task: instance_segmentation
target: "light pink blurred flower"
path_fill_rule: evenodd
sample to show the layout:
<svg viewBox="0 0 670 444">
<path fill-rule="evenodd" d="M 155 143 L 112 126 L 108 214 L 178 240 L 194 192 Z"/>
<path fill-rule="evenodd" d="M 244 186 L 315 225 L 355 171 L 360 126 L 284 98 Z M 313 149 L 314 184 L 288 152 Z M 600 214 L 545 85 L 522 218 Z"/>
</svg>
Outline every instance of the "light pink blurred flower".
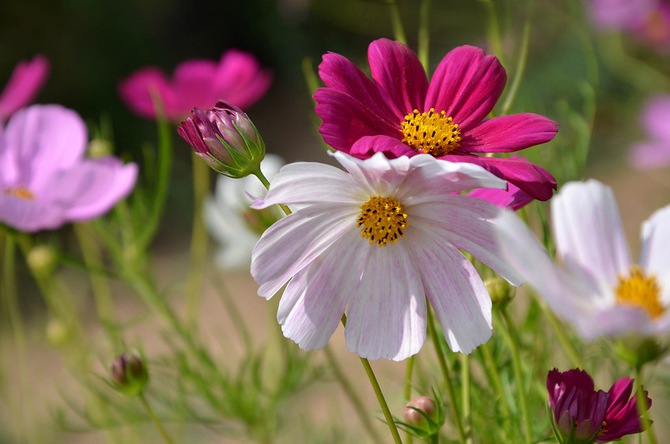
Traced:
<svg viewBox="0 0 670 444">
<path fill-rule="evenodd" d="M 11 115 L 20 108 L 30 104 L 34 99 L 45 82 L 49 72 L 49 61 L 44 57 L 39 55 L 34 57 L 32 61 L 27 62 L 23 61 L 16 66 L 4 89 L 0 95 L 0 122 L 4 121 Z"/>
<path fill-rule="evenodd" d="M 502 258 L 495 237 L 495 223 L 504 210 L 486 201 L 452 193 L 479 187 L 505 187 L 505 182 L 475 164 L 444 162 L 426 154 L 389 160 L 380 152 L 363 161 L 340 152 L 333 154 L 346 171 L 324 164 L 303 162 L 286 165 L 276 175 L 265 198 L 257 200 L 252 207 L 260 210 L 282 202 L 292 207 L 293 213 L 277 222 L 265 231 L 252 253 L 251 273 L 260 286 L 258 294 L 268 299 L 284 288 L 277 315 L 284 334 L 306 350 L 321 348 L 327 343 L 346 311 L 345 339 L 349 350 L 365 358 L 403 360 L 419 351 L 426 337 L 427 301 L 432 305 L 451 350 L 468 353 L 491 337 L 491 299 L 477 271 L 460 250 L 465 250 L 507 278 L 516 282 L 516 278 Z"/>
<path fill-rule="evenodd" d="M 0 221 L 20 231 L 33 232 L 45 229 L 55 229 L 68 222 L 89 220 L 104 214 L 131 191 L 136 181 L 137 168 L 136 164 L 122 164 L 120 160 L 111 156 L 95 159 L 84 159 L 87 142 L 87 131 L 83 120 L 73 111 L 57 105 L 34 105 L 20 110 L 13 115 L 4 129 L 0 126 Z"/>
<path fill-rule="evenodd" d="M 650 140 L 636 143 L 632 146 L 629 155 L 629 161 L 635 168 L 644 169 L 662 168 L 666 166 L 670 165 L 670 95 L 660 94 L 649 99 L 645 105 L 641 114 L 641 123 L 648 135 Z"/>
<path fill-rule="evenodd" d="M 588 5 L 591 18 L 595 25 L 604 30 L 610 30 L 631 34 L 639 40 L 660 51 L 666 52 L 670 50 L 670 2 L 666 0 L 590 0 Z"/>
<path fill-rule="evenodd" d="M 252 54 L 232 49 L 224 52 L 218 63 L 212 60 L 190 60 L 179 64 L 170 80 L 159 68 L 149 67 L 138 70 L 119 84 L 119 92 L 122 99 L 136 114 L 149 119 L 156 119 L 154 104 L 155 99 L 159 99 L 163 106 L 168 120 L 178 122 L 187 117 L 194 107 L 205 109 L 212 108 L 218 100 L 223 100 L 244 109 L 253 104 L 265 94 L 269 87 L 272 77 L 269 71 L 261 68 L 257 59 Z"/>
<path fill-rule="evenodd" d="M 631 260 L 618 208 L 611 189 L 594 179 L 586 182 L 571 182 L 563 186 L 551 202 L 554 239 L 560 265 L 555 265 L 529 229 L 514 213 L 507 211 L 500 223 L 498 232 L 506 260 L 540 295 L 557 315 L 574 325 L 584 338 L 591 339 L 603 336 L 618 336 L 631 333 L 646 336 L 657 336 L 670 332 L 670 213 L 670 205 L 657 211 L 642 225 L 642 252 L 637 264 Z"/>
</svg>

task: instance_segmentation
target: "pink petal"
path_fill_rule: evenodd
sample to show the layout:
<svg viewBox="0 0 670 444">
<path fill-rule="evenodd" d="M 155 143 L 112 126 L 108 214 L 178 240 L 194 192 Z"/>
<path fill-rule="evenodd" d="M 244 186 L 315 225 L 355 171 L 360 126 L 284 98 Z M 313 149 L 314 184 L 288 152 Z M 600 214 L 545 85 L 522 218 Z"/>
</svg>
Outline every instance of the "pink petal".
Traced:
<svg viewBox="0 0 670 444">
<path fill-rule="evenodd" d="M 459 150 L 468 152 L 479 153 L 512 152 L 547 142 L 553 139 L 558 129 L 557 123 L 543 116 L 530 113 L 525 113 L 496 117 L 488 119 L 468 130 L 463 136 Z"/>
<path fill-rule="evenodd" d="M 642 142 L 634 144 L 632 147 L 628 157 L 630 162 L 636 169 L 643 170 L 662 168 L 670 165 L 670 139 L 660 141 Z"/>
<path fill-rule="evenodd" d="M 425 72 L 416 54 L 404 44 L 386 39 L 377 39 L 370 44 L 368 50 L 368 58 L 371 70 L 371 74 L 378 87 L 384 92 L 388 103 L 396 116 L 403 116 L 422 106 L 426 95 L 428 84 Z"/>
<path fill-rule="evenodd" d="M 584 182 L 571 182 L 563 186 L 560 192 L 552 201 L 552 218 L 555 236 L 555 241 L 559 257 L 569 265 L 574 263 L 584 270 L 588 271 L 596 281 L 604 281 L 603 285 L 613 289 L 616 285 L 618 275 L 627 275 L 631 264 L 628 247 L 616 201 L 610 188 L 595 180 Z"/>
<path fill-rule="evenodd" d="M 297 274 L 288 285 L 279 303 L 278 318 L 285 336 L 293 340 L 303 349 L 310 350 L 323 347 L 337 327 L 347 304 L 353 295 L 357 294 L 359 287 L 357 277 L 365 266 L 362 258 L 366 250 L 354 246 L 363 242 L 358 232 L 352 231 L 342 237 L 335 243 L 316 261 L 310 266 Z"/>
<path fill-rule="evenodd" d="M 260 64 L 254 56 L 248 53 L 236 50 L 228 50 L 222 56 L 218 65 L 213 80 L 213 90 L 217 99 L 224 100 L 244 109 L 250 106 L 263 96 L 268 90 L 272 80 L 272 75 L 269 71 L 261 69 Z"/>
<path fill-rule="evenodd" d="M 26 186 L 35 193 L 39 192 L 55 172 L 70 168 L 80 160 L 84 153 L 87 142 L 87 129 L 82 119 L 73 111 L 57 105 L 34 105 L 20 110 L 14 114 L 8 123 L 5 134 L 7 156 L 12 158 L 15 166 L 12 170 L 14 177 L 10 179 L 3 177 L 3 182 L 7 183 L 11 181 L 18 185 Z M 4 172 L 10 172 L 9 167 L 3 167 Z"/>
<path fill-rule="evenodd" d="M 364 136 L 357 140 L 351 147 L 349 154 L 360 159 L 365 159 L 373 155 L 378 152 L 382 152 L 389 158 L 395 158 L 403 156 L 412 156 L 418 154 L 418 152 L 402 142 L 398 137 L 392 137 L 385 135 L 379 135 L 375 136 Z"/>
<path fill-rule="evenodd" d="M 178 65 L 174 72 L 172 80 L 173 90 L 178 101 L 178 105 L 177 112 L 183 117 L 187 116 L 194 107 L 205 109 L 211 108 L 215 105 L 218 98 L 214 92 L 213 87 L 213 80 L 215 77 L 217 67 L 214 61 L 206 60 L 189 60 Z"/>
<path fill-rule="evenodd" d="M 160 100 L 168 119 L 172 121 L 177 121 L 183 117 L 180 111 L 178 98 L 169 81 L 163 72 L 156 68 L 149 67 L 137 71 L 119 84 L 118 91 L 121 98 L 132 111 L 145 118 L 151 119 L 155 119 L 157 114 L 154 105 L 154 100 Z"/>
<path fill-rule="evenodd" d="M 469 353 L 476 347 L 487 341 L 491 336 L 492 331 L 491 316 L 491 299 L 477 272 L 472 265 L 460 252 L 450 245 L 435 238 L 433 234 L 414 230 L 412 242 L 405 242 L 410 250 L 421 277 L 426 294 L 436 314 L 451 350 Z"/>
<path fill-rule="evenodd" d="M 459 124 L 461 131 L 466 132 L 486 117 L 495 105 L 505 86 L 506 80 L 506 73 L 499 61 L 492 55 L 487 56 L 482 49 L 470 46 L 460 46 L 447 53 L 438 66 L 430 82 L 428 89 L 423 112 L 433 107 L 437 112 L 444 110 L 448 116 L 453 117 L 454 122 Z"/>
<path fill-rule="evenodd" d="M 492 188 L 478 188 L 469 193 L 468 196 L 485 200 L 503 208 L 509 208 L 515 211 L 531 203 L 534 199 L 513 184 L 509 183 L 508 190 Z"/>
<path fill-rule="evenodd" d="M 653 97 L 646 102 L 642 114 L 641 123 L 652 138 L 667 143 L 670 141 L 670 95 L 660 94 Z"/>
<path fill-rule="evenodd" d="M 15 68 L 4 89 L 0 95 L 0 122 L 6 119 L 17 110 L 31 103 L 35 98 L 45 82 L 49 73 L 49 61 L 44 57 L 40 55 L 34 57 L 32 61 L 28 62 L 20 62 Z"/>
<path fill-rule="evenodd" d="M 348 350 L 370 360 L 383 359 L 403 360 L 418 352 L 425 341 L 426 329 L 426 305 L 424 291 L 415 264 L 399 242 L 382 248 L 375 245 L 357 245 L 368 241 L 359 238 L 351 248 L 366 250 L 358 268 L 354 268 L 351 278 L 356 280 L 355 292 L 349 305 L 345 333 Z"/>
<path fill-rule="evenodd" d="M 670 205 L 658 210 L 647 220 L 642 224 L 642 247 L 639 265 L 648 273 L 657 276 L 663 289 L 663 299 L 666 304 L 670 306 Z"/>
<path fill-rule="evenodd" d="M 57 206 L 47 204 L 39 200 L 30 200 L 14 197 L 0 192 L 0 221 L 22 232 L 34 232 L 46 229 L 57 229 L 65 223 L 63 209 Z"/>
</svg>

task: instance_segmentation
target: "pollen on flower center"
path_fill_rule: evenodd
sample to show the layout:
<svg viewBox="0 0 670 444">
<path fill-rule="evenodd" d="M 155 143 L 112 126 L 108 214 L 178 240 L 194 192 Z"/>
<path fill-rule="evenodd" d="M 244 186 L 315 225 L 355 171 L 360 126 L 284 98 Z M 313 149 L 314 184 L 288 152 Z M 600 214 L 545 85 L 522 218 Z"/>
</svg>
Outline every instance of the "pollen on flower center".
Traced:
<svg viewBox="0 0 670 444">
<path fill-rule="evenodd" d="M 29 190 L 25 187 L 21 186 L 17 186 L 19 187 L 8 188 L 4 190 L 4 194 L 26 200 L 34 200 L 35 198 L 34 194 Z"/>
<path fill-rule="evenodd" d="M 416 109 L 411 113 L 406 115 L 403 122 L 401 124 L 404 137 L 402 141 L 417 150 L 438 157 L 443 156 L 447 154 L 460 146 L 461 134 L 457 123 L 453 123 L 452 117 L 447 117 L 444 110 L 437 114 L 433 107 L 427 112 L 420 112 Z"/>
<path fill-rule="evenodd" d="M 665 307 L 661 304 L 660 298 L 661 294 L 661 288 L 654 275 L 646 275 L 638 266 L 634 266 L 631 270 L 629 277 L 619 276 L 617 286 L 615 290 L 617 304 L 634 306 L 647 312 L 649 316 L 653 319 L 660 317 L 665 311 Z"/>
<path fill-rule="evenodd" d="M 362 237 L 367 238 L 371 244 L 377 243 L 380 248 L 394 242 L 404 235 L 403 231 L 407 226 L 407 215 L 404 211 L 400 202 L 391 197 L 386 197 L 374 196 L 361 206 L 361 212 L 358 219 L 358 225 L 361 229 L 362 233 Z"/>
</svg>

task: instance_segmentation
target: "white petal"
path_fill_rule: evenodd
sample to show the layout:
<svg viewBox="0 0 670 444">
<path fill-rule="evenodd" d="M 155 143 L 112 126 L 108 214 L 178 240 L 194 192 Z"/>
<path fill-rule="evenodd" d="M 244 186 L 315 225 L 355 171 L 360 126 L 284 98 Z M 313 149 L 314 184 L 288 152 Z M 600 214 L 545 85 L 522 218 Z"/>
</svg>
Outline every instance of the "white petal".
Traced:
<svg viewBox="0 0 670 444">
<path fill-rule="evenodd" d="M 580 319 L 576 326 L 581 335 L 586 339 L 589 340 L 604 336 L 613 337 L 635 333 L 643 335 L 650 335 L 654 333 L 655 327 L 655 323 L 644 311 L 634 307 L 619 305 L 613 305 L 612 307 L 600 311 L 591 317 Z"/>
<path fill-rule="evenodd" d="M 583 269 L 589 270 L 595 280 L 599 280 L 604 288 L 613 288 L 616 284 L 618 275 L 628 273 L 631 264 L 629 251 L 616 201 L 610 188 L 595 180 L 584 182 L 571 182 L 563 186 L 559 193 L 552 200 L 552 215 L 556 244 L 559 256 L 569 267 L 576 263 Z"/>
<path fill-rule="evenodd" d="M 476 347 L 489 339 L 492 333 L 491 314 L 491 300 L 486 289 L 477 272 L 469 261 L 454 247 L 433 237 L 430 233 L 421 233 L 417 230 L 412 234 L 413 241 L 410 245 L 414 261 L 419 269 L 426 294 L 441 324 L 449 347 L 454 351 L 469 353 Z"/>
<path fill-rule="evenodd" d="M 521 284 L 522 278 L 503 256 L 496 233 L 498 220 L 503 214 L 502 208 L 481 199 L 455 195 L 444 195 L 440 200 L 407 207 L 409 227 L 420 225 L 422 229 L 466 251 L 490 267 L 515 286 Z"/>
<path fill-rule="evenodd" d="M 347 346 L 351 352 L 372 360 L 383 359 L 403 360 L 418 352 L 425 341 L 426 327 L 426 302 L 420 275 L 407 252 L 402 245 L 404 238 L 396 243 L 382 247 L 367 244 L 361 248 L 369 250 L 358 285 L 349 305 L 347 323 L 345 331 Z"/>
<path fill-rule="evenodd" d="M 663 295 L 662 299 L 666 306 L 670 304 L 670 205 L 658 210 L 647 220 L 642 224 L 642 249 L 640 265 L 647 273 L 656 275 L 662 287 Z"/>
<path fill-rule="evenodd" d="M 264 233 L 254 248 L 252 254 L 251 274 L 260 285 L 258 294 L 267 298 L 272 297 L 294 275 L 307 266 L 347 231 L 354 231 L 360 236 L 356 223 L 357 209 L 334 210 L 325 214 L 321 208 L 304 208 L 277 222 Z"/>
<path fill-rule="evenodd" d="M 358 277 L 365 266 L 363 259 L 365 251 L 359 247 L 364 241 L 356 232 L 350 232 L 341 238 L 309 266 L 297 274 L 288 285 L 281 299 L 278 312 L 278 320 L 281 324 L 284 335 L 294 341 L 303 349 L 310 350 L 323 347 L 327 342 L 337 327 L 348 302 L 359 290 Z"/>
<path fill-rule="evenodd" d="M 370 196 L 380 195 L 385 197 L 394 194 L 405 178 L 410 168 L 410 159 L 404 156 L 395 159 L 389 160 L 380 152 L 365 160 L 358 159 L 339 151 L 332 153 L 332 154 L 350 174 L 355 183 Z"/>
</svg>

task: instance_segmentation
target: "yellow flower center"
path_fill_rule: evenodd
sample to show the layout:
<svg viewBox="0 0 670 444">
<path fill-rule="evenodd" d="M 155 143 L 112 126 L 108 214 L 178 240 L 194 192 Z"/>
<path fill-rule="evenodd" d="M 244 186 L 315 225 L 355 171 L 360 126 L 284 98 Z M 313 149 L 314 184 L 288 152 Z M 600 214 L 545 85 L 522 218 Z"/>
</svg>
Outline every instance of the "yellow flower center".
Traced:
<svg viewBox="0 0 670 444">
<path fill-rule="evenodd" d="M 444 110 L 437 114 L 433 107 L 427 112 L 420 112 L 416 109 L 411 113 L 406 115 L 404 120 L 401 124 L 404 137 L 402 141 L 417 150 L 437 157 L 444 156 L 460 146 L 461 139 L 458 124 L 454 123 L 452 117 L 447 117 Z"/>
<path fill-rule="evenodd" d="M 20 186 L 12 188 L 8 188 L 4 190 L 4 194 L 26 200 L 34 200 L 35 198 L 34 194 L 29 190 L 26 187 Z"/>
<path fill-rule="evenodd" d="M 638 266 L 634 266 L 628 277 L 619 276 L 617 286 L 615 290 L 617 304 L 633 306 L 646 311 L 651 318 L 655 319 L 659 317 L 665 312 L 665 308 L 660 302 L 661 288 L 654 275 L 646 275 Z"/>
<path fill-rule="evenodd" d="M 407 215 L 404 211 L 400 202 L 390 197 L 386 197 L 374 196 L 361 206 L 361 212 L 358 219 L 358 225 L 361 229 L 363 238 L 367 238 L 371 244 L 377 243 L 380 248 L 394 242 L 404 235 L 403 231 L 407 226 Z"/>
</svg>

